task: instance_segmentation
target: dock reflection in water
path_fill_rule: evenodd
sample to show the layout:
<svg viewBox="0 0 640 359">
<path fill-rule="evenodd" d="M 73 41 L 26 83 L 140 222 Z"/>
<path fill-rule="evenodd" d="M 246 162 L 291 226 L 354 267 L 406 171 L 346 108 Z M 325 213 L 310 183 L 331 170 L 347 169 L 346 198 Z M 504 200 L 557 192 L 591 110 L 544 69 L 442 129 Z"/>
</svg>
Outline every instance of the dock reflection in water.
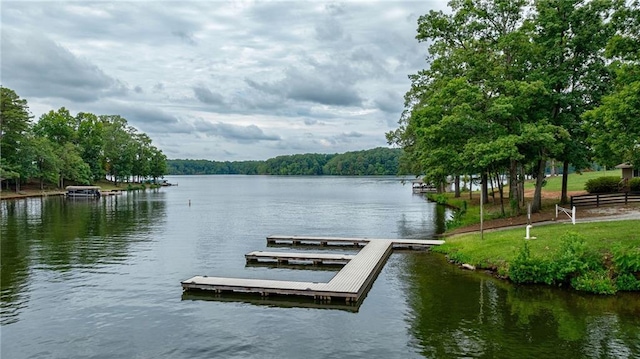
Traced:
<svg viewBox="0 0 640 359">
<path fill-rule="evenodd" d="M 275 295 L 264 297 L 255 294 L 247 293 L 229 293 L 217 294 L 210 291 L 187 291 L 182 293 L 182 300 L 188 300 L 195 301 L 200 300 L 204 301 L 227 302 L 241 302 L 253 305 L 284 308 L 305 308 L 320 309 L 339 310 L 357 313 L 364 299 L 356 302 L 348 302 L 337 300 L 332 302 L 322 301 L 317 301 L 312 298 L 306 297 L 279 296 Z"/>
</svg>

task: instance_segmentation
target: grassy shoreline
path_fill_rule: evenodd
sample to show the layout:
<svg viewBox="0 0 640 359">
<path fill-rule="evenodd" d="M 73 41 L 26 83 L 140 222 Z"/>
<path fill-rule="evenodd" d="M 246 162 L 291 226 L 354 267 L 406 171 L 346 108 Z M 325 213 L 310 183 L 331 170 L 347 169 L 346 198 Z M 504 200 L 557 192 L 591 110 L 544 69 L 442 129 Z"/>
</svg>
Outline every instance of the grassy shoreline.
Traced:
<svg viewBox="0 0 640 359">
<path fill-rule="evenodd" d="M 551 195 L 543 197 L 543 210 L 529 218 L 525 215 L 509 216 L 509 209 L 505 208 L 506 215 L 502 215 L 499 204 L 494 201 L 484 207 L 485 232 L 482 240 L 479 231 L 480 214 L 479 195 L 475 192 L 470 200 L 468 192 L 458 199 L 449 194 L 432 196 L 437 202 L 463 210 L 448 221 L 447 230 L 444 234 L 446 243 L 432 250 L 446 255 L 450 262 L 490 271 L 499 277 L 517 283 L 540 283 L 557 286 L 570 287 L 577 290 L 601 294 L 613 294 L 619 291 L 640 291 L 640 220 L 604 221 L 572 224 L 564 222 L 537 226 L 535 222 L 555 220 L 555 205 L 559 199 L 554 190 L 561 177 L 549 178 Z M 602 171 L 585 175 L 569 175 L 569 191 L 579 191 L 588 178 L 603 176 Z M 530 221 L 533 226 L 531 234 L 537 239 L 525 240 L 525 227 Z M 640 207 L 632 207 L 631 211 L 640 212 Z M 587 210 L 578 212 L 584 216 L 589 214 Z M 500 227 L 501 231 L 485 231 Z M 510 230 L 502 228 L 516 226 Z"/>
<path fill-rule="evenodd" d="M 540 283 L 559 286 L 569 286 L 575 289 L 602 294 L 612 294 L 619 290 L 632 291 L 640 291 L 640 220 L 621 220 L 617 221 L 578 223 L 574 226 L 568 223 L 562 223 L 533 227 L 531 235 L 536 239 L 526 240 L 524 228 L 487 232 L 481 240 L 479 233 L 469 233 L 446 238 L 446 244 L 433 248 L 433 252 L 444 253 L 450 261 L 459 264 L 469 264 L 478 269 L 485 269 L 494 272 L 498 277 L 511 280 L 516 283 Z"/>
</svg>

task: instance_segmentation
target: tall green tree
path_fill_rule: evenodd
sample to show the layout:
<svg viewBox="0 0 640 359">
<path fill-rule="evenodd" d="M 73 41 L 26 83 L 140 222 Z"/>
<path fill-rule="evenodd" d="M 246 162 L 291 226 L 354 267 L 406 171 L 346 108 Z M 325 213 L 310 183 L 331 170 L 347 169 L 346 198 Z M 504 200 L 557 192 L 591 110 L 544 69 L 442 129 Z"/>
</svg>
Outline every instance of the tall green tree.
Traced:
<svg viewBox="0 0 640 359">
<path fill-rule="evenodd" d="M 32 140 L 33 156 L 37 171 L 34 176 L 40 180 L 40 188 L 44 189 L 45 182 L 58 186 L 63 163 L 59 153 L 56 149 L 57 146 L 45 137 L 34 137 Z"/>
<path fill-rule="evenodd" d="M 609 67 L 614 75 L 613 83 L 614 87 L 613 91 L 603 98 L 601 106 L 586 112 L 583 116 L 585 122 L 583 128 L 589 133 L 588 142 L 593 149 L 595 159 L 603 165 L 612 166 L 625 162 L 633 164 L 635 168 L 640 168 L 640 3 L 636 0 L 619 7 L 614 14 L 612 21 L 617 29 L 616 35 L 612 37 L 607 45 L 606 54 L 610 61 Z"/>
<path fill-rule="evenodd" d="M 532 71 L 529 78 L 542 81 L 550 93 L 550 122 L 567 130 L 570 135 L 565 138 L 564 149 L 557 158 L 563 162 L 562 202 L 567 203 L 567 177 L 570 164 L 583 169 L 589 162 L 589 155 L 586 140 L 586 133 L 583 129 L 581 116 L 586 111 L 598 105 L 603 97 L 610 89 L 611 77 L 606 65 L 603 54 L 607 43 L 615 33 L 615 24 L 610 21 L 610 15 L 618 4 L 613 0 L 534 0 L 535 10 L 531 20 L 535 27 L 535 32 L 532 40 L 536 48 Z"/>
<path fill-rule="evenodd" d="M 149 173 L 155 184 L 158 179 L 164 176 L 167 172 L 167 159 L 163 152 L 154 146 L 152 146 L 151 151 L 151 155 L 149 163 Z"/>
<path fill-rule="evenodd" d="M 104 132 L 104 123 L 97 118 L 96 114 L 81 112 L 76 115 L 75 120 L 78 125 L 77 134 L 80 155 L 84 161 L 90 168 L 92 183 L 106 176 L 104 155 L 105 151 Z"/>
<path fill-rule="evenodd" d="M 24 166 L 25 157 L 26 146 L 28 142 L 28 136 L 31 129 L 32 123 L 27 101 L 19 97 L 13 90 L 0 86 L 0 156 L 2 160 L 0 162 L 0 174 L 3 179 L 14 179 L 16 186 L 16 191 L 19 190 L 21 180 L 27 179 L 33 169 Z"/>
<path fill-rule="evenodd" d="M 34 127 L 34 131 L 35 135 L 48 140 L 59 160 L 59 181 L 58 185 L 63 188 L 66 180 L 88 185 L 92 181 L 91 168 L 82 157 L 82 150 L 79 144 L 80 139 L 78 131 L 82 117 L 74 117 L 66 108 L 62 107 L 56 111 L 52 110 L 40 117 L 38 122 Z M 81 141 L 87 141 L 84 137 Z M 45 142 L 40 141 L 41 144 Z"/>
<path fill-rule="evenodd" d="M 59 186 L 64 189 L 65 185 L 65 180 L 70 180 L 80 184 L 91 184 L 91 170 L 88 164 L 85 163 L 80 155 L 77 146 L 70 142 L 66 142 L 63 146 L 58 146 L 58 155 L 61 162 L 60 171 Z"/>
<path fill-rule="evenodd" d="M 406 158 L 420 164 L 404 167 L 439 176 L 462 174 L 458 171 L 472 171 L 478 173 L 508 171 L 510 203 L 517 214 L 520 210 L 523 197 L 522 168 L 531 168 L 532 174 L 537 178 L 532 209 L 537 212 L 541 207 L 541 195 L 547 160 L 556 158 L 563 161 L 566 176 L 569 164 L 580 167 L 587 163 L 588 148 L 581 114 L 599 104 L 609 88 L 609 71 L 602 56 L 605 45 L 614 33 L 615 25 L 610 19 L 613 9 L 621 3 L 617 0 L 451 0 L 451 13 L 432 11 L 418 19 L 418 40 L 429 42 L 429 68 L 411 76 L 412 87 L 405 97 L 405 109 L 398 130 L 388 133 L 387 140 L 405 149 Z M 456 81 L 465 81 L 468 88 L 474 88 L 479 96 L 471 97 L 446 91 Z M 455 99 L 443 99 L 442 93 Z M 463 122 L 471 131 L 465 133 Z M 566 184 L 562 195 L 566 200 Z"/>
<path fill-rule="evenodd" d="M 52 110 L 45 114 L 41 115 L 38 121 L 34 126 L 34 133 L 38 136 L 46 137 L 54 143 L 63 147 L 67 142 L 76 143 L 77 137 L 77 123 L 75 119 L 66 108 L 62 107 L 56 111 Z"/>
<path fill-rule="evenodd" d="M 135 148 L 132 176 L 137 176 L 139 181 L 143 178 L 147 178 L 151 176 L 151 159 L 153 155 L 153 150 L 152 141 L 149 136 L 143 133 L 133 133 L 132 138 Z"/>
<path fill-rule="evenodd" d="M 498 170 L 508 166 L 510 175 L 510 196 L 517 212 L 520 204 L 516 187 L 518 162 L 523 161 L 534 161 L 529 152 L 523 152 L 530 137 L 523 135 L 524 125 L 540 120 L 540 114 L 533 110 L 541 106 L 524 107 L 521 99 L 526 98 L 528 104 L 533 101 L 527 96 L 533 92 L 538 93 L 541 85 L 528 82 L 526 75 L 531 67 L 530 59 L 533 50 L 528 41 L 533 27 L 524 20 L 523 14 L 530 4 L 526 1 L 482 1 L 478 0 L 462 1 L 455 0 L 448 3 L 452 9 L 452 14 L 432 11 L 418 20 L 418 41 L 430 41 L 429 52 L 430 67 L 411 77 L 412 87 L 405 98 L 406 111 L 398 131 L 388 134 L 388 140 L 402 146 L 412 159 L 420 162 L 420 167 L 425 173 L 431 171 L 439 172 L 438 176 L 461 174 L 452 171 L 466 171 L 471 174 Z M 475 92 L 476 96 L 465 96 L 445 90 L 456 81 L 465 81 L 467 86 Z M 448 137 L 446 131 L 433 132 L 439 127 L 446 128 L 454 136 Z M 457 102 L 455 108 L 446 102 Z M 470 124 L 465 132 L 463 123 Z M 462 149 L 466 149 L 464 156 L 459 155 Z M 424 109 L 435 108 L 426 112 L 426 122 Z M 502 149 L 497 152 L 487 150 L 491 149 Z M 486 146 L 477 146 L 480 142 Z"/>
<path fill-rule="evenodd" d="M 107 175 L 111 176 L 117 186 L 121 182 L 130 178 L 134 173 L 134 165 L 136 153 L 136 145 L 134 141 L 133 136 L 136 130 L 129 126 L 127 120 L 118 115 L 102 115 L 98 117 L 103 123 L 103 140 L 105 144 L 104 151 L 105 167 Z"/>
</svg>

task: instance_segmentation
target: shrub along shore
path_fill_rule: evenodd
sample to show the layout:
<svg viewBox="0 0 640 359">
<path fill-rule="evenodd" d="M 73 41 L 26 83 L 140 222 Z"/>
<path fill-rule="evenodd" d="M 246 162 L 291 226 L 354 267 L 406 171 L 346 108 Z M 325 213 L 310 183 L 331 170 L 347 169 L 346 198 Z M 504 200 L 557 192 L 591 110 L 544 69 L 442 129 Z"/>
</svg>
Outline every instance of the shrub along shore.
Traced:
<svg viewBox="0 0 640 359">
<path fill-rule="evenodd" d="M 562 223 L 533 227 L 531 235 L 536 239 L 526 240 L 524 228 L 485 232 L 482 240 L 479 233 L 470 233 L 447 238 L 444 245 L 434 248 L 433 251 L 446 254 L 450 261 L 460 264 L 470 264 L 479 269 L 487 269 L 496 273 L 499 277 L 509 279 L 515 283 L 541 283 L 558 286 L 569 286 L 578 290 L 602 294 L 613 294 L 618 291 L 640 291 L 640 220 L 621 220 L 583 223 L 578 223 L 574 226 L 569 223 Z"/>
<path fill-rule="evenodd" d="M 477 201 L 460 207 L 457 199 L 450 198 L 448 194 L 438 198 L 440 203 L 448 198 L 447 204 L 462 209 L 463 215 L 455 214 L 447 223 L 446 241 L 444 245 L 433 248 L 433 251 L 445 254 L 451 262 L 491 271 L 501 278 L 508 279 L 518 284 L 539 283 L 563 287 L 570 287 L 577 290 L 601 294 L 613 294 L 619 291 L 640 291 L 640 220 L 621 220 L 578 223 L 575 225 L 565 222 L 541 225 L 534 224 L 530 234 L 536 239 L 525 240 L 526 215 L 517 217 L 505 218 L 496 213 L 496 206 L 489 205 L 485 207 L 485 221 L 492 219 L 486 223 L 484 229 L 518 225 L 518 228 L 485 231 L 483 236 L 478 232 L 479 212 Z M 546 219 L 551 219 L 551 211 L 547 210 L 546 214 L 541 215 Z M 466 229 L 477 230 L 473 232 L 458 234 Z"/>
</svg>

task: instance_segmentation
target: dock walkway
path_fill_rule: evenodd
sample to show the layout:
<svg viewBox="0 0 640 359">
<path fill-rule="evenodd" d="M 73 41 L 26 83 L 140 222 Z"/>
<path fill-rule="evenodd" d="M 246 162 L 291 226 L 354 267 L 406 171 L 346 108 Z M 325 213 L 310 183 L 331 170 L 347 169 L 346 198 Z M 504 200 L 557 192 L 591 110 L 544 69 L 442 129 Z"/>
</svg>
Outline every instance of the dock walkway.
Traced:
<svg viewBox="0 0 640 359">
<path fill-rule="evenodd" d="M 203 290 L 211 290 L 217 293 L 226 291 L 246 293 L 258 293 L 265 297 L 271 294 L 305 296 L 324 301 L 329 301 L 333 298 L 342 298 L 347 302 L 357 302 L 365 295 L 387 260 L 394 248 L 418 249 L 443 244 L 442 240 L 377 239 L 328 237 L 280 236 L 268 236 L 267 240 L 268 244 L 317 245 L 325 246 L 340 245 L 364 246 L 355 256 L 349 255 L 297 253 L 268 252 L 252 252 L 245 255 L 248 260 L 252 258 L 261 259 L 268 258 L 278 261 L 288 258 L 294 258 L 298 260 L 320 260 L 321 256 L 327 260 L 342 257 L 347 263 L 328 283 L 253 279 L 195 276 L 180 283 L 185 291 L 194 289 Z"/>
<path fill-rule="evenodd" d="M 355 257 L 355 255 L 341 254 L 306 253 L 301 252 L 293 253 L 276 252 L 255 251 L 245 254 L 245 257 L 248 262 L 254 261 L 258 262 L 267 261 L 282 263 L 297 262 L 313 263 L 315 265 L 319 264 L 336 263 L 346 264 Z"/>
</svg>

